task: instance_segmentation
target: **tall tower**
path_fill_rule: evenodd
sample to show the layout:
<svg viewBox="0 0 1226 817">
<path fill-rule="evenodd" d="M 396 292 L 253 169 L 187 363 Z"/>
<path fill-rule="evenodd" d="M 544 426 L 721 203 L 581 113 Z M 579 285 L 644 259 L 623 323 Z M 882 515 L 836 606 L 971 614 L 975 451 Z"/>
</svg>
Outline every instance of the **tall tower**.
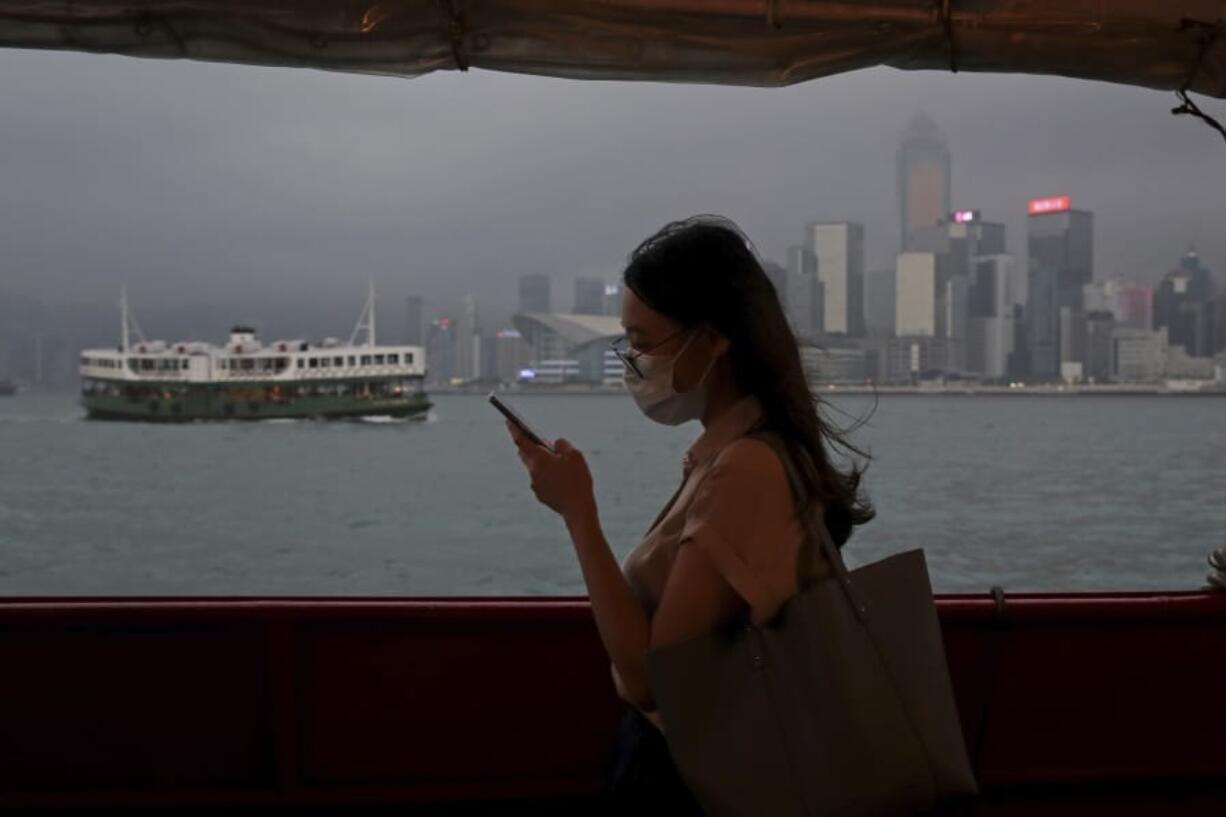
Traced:
<svg viewBox="0 0 1226 817">
<path fill-rule="evenodd" d="M 938 225 L 947 220 L 951 211 L 951 174 L 950 154 L 943 134 L 935 123 L 923 113 L 917 113 L 908 124 L 902 135 L 902 142 L 897 154 L 897 180 L 900 220 L 900 246 L 903 252 L 916 248 L 911 247 L 911 235 L 916 229 Z"/>
<path fill-rule="evenodd" d="M 406 336 L 405 343 L 420 346 L 424 345 L 425 337 L 423 329 L 423 299 L 419 296 L 407 296 L 406 301 Z"/>
<path fill-rule="evenodd" d="M 1026 318 L 1029 341 L 1030 374 L 1040 379 L 1054 379 L 1060 376 L 1062 364 L 1079 362 L 1078 336 L 1084 316 L 1084 286 L 1093 280 L 1093 216 L 1091 212 L 1072 209 L 1068 195 L 1030 200 L 1028 207 L 1028 290 Z"/>
<path fill-rule="evenodd" d="M 801 338 L 810 338 L 823 332 L 822 286 L 817 276 L 817 259 L 812 249 L 812 238 L 805 244 L 788 247 L 785 285 L 779 297 L 794 331 Z"/>
<path fill-rule="evenodd" d="M 864 266 L 864 228 L 859 223 L 812 223 L 808 228 L 809 245 L 816 259 L 816 274 L 821 286 L 822 332 L 829 334 L 840 334 L 852 337 L 861 337 L 864 333 L 863 288 Z"/>
</svg>

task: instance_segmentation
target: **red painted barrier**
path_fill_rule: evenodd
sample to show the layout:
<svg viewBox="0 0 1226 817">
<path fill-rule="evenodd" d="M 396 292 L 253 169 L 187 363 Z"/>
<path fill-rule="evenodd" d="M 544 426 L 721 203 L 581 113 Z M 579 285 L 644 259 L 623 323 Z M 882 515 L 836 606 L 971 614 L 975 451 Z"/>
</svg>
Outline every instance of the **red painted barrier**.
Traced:
<svg viewBox="0 0 1226 817">
<path fill-rule="evenodd" d="M 583 599 L 4 599 L 0 600 L 0 811 L 62 810 L 92 813 L 146 807 L 342 812 L 363 804 L 439 809 L 449 803 L 466 813 L 571 813 L 598 792 L 619 708 L 587 604 Z M 985 793 L 970 814 L 1226 814 L 1226 595 L 1126 593 L 1082 595 L 1034 594 L 1009 596 L 1002 612 L 988 596 L 938 596 L 950 667 L 969 745 L 977 756 Z"/>
</svg>

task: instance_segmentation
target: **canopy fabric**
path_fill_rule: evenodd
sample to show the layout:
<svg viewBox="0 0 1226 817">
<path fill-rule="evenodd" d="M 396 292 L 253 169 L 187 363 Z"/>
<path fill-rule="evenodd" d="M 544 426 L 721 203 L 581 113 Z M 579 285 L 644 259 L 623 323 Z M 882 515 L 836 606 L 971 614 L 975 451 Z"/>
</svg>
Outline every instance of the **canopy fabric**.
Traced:
<svg viewBox="0 0 1226 817">
<path fill-rule="evenodd" d="M 62 49 L 144 57 L 179 58 L 413 76 L 439 70 L 476 68 L 580 79 L 641 80 L 779 87 L 870 66 L 1059 75 L 1226 97 L 1226 0 L 694 0 L 0 0 L 0 47 Z"/>
</svg>

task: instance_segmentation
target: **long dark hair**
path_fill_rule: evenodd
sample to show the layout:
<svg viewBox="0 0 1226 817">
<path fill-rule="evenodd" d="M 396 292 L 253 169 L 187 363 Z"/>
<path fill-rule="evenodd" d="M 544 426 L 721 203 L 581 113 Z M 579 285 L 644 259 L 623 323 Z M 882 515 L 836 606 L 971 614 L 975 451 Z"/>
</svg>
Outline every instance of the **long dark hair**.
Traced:
<svg viewBox="0 0 1226 817">
<path fill-rule="evenodd" d="M 785 316 L 779 298 L 747 236 L 731 221 L 719 216 L 701 215 L 670 223 L 641 243 L 629 256 L 623 283 L 647 306 L 686 327 L 707 323 L 730 341 L 729 356 L 735 382 L 741 390 L 758 398 L 764 412 L 763 428 L 778 433 L 796 467 L 805 490 L 798 511 L 805 514 L 816 502 L 822 505 L 827 526 L 834 541 L 842 547 L 856 525 L 867 523 L 876 513 L 861 490 L 863 467 L 854 457 L 868 458 L 822 417 L 822 400 L 811 392 L 804 375 L 798 344 Z M 830 460 L 833 446 L 852 456 L 846 470 L 841 470 Z"/>
</svg>

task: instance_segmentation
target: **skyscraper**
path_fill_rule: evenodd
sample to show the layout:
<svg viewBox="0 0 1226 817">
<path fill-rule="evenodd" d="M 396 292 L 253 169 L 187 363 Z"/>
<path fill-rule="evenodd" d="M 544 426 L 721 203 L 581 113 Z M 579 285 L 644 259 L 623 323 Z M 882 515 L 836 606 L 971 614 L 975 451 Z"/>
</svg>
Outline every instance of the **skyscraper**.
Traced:
<svg viewBox="0 0 1226 817">
<path fill-rule="evenodd" d="M 854 223 L 812 223 L 808 230 L 811 249 L 816 258 L 818 279 L 822 285 L 822 333 L 858 337 L 864 334 L 863 293 L 864 255 L 864 230 L 862 225 Z"/>
<path fill-rule="evenodd" d="M 426 339 L 427 369 L 427 378 L 429 382 L 447 384 L 455 375 L 456 344 L 452 321 L 447 318 L 441 318 L 432 322 Z"/>
<path fill-rule="evenodd" d="M 864 296 L 865 328 L 867 334 L 879 337 L 889 337 L 895 335 L 896 307 L 896 267 L 867 272 L 865 276 Z"/>
<path fill-rule="evenodd" d="M 575 278 L 574 314 L 597 315 L 604 314 L 605 283 L 601 278 Z"/>
<path fill-rule="evenodd" d="M 966 344 L 966 367 L 968 371 L 995 379 L 1004 378 L 1017 371 L 1016 350 L 1017 322 L 1026 301 L 1026 280 L 1020 273 L 1014 256 L 1003 254 L 976 257 L 970 281 Z"/>
<path fill-rule="evenodd" d="M 456 352 L 453 376 L 465 380 L 476 379 L 480 374 L 480 328 L 476 301 L 474 295 L 465 295 L 463 309 L 459 318 L 454 324 L 455 336 L 454 340 Z"/>
<path fill-rule="evenodd" d="M 940 273 L 939 266 L 940 255 L 930 252 L 907 252 L 898 254 L 896 272 L 896 315 L 895 322 L 896 332 L 899 337 L 919 336 L 924 337 L 935 337 L 938 333 L 937 319 L 940 313 L 937 302 Z"/>
<path fill-rule="evenodd" d="M 520 277 L 518 285 L 519 305 L 518 312 L 523 313 L 548 313 L 552 312 L 551 299 L 551 280 L 548 274 L 528 274 Z"/>
<path fill-rule="evenodd" d="M 1193 247 L 1180 260 L 1179 265 L 1164 276 L 1154 295 L 1153 313 L 1154 327 L 1167 329 L 1170 346 L 1181 346 L 1190 357 L 1211 357 L 1219 348 L 1216 337 L 1220 329 L 1216 325 L 1217 305 L 1213 302 L 1216 291 L 1212 274 L 1201 262 L 1197 253 Z"/>
<path fill-rule="evenodd" d="M 923 113 L 917 113 L 908 124 L 902 135 L 902 142 L 897 154 L 897 188 L 899 199 L 900 227 L 900 246 L 904 251 L 921 248 L 912 247 L 910 240 L 913 231 L 919 228 L 938 225 L 946 219 L 951 210 L 951 167 L 949 151 L 943 134 L 935 123 Z"/>
<path fill-rule="evenodd" d="M 1028 209 L 1028 298 L 1026 320 L 1028 324 L 1030 375 L 1039 379 L 1056 379 L 1061 375 L 1061 363 L 1076 362 L 1077 347 L 1084 348 L 1074 337 L 1061 344 L 1061 323 L 1071 327 L 1080 325 L 1076 316 L 1084 312 L 1084 286 L 1093 279 L 1093 216 L 1091 212 L 1072 209 L 1068 195 L 1031 200 Z"/>
<path fill-rule="evenodd" d="M 823 297 L 822 284 L 818 277 L 818 265 L 816 256 L 809 246 L 793 246 L 788 248 L 786 274 L 784 285 L 780 293 L 780 298 L 794 333 L 801 338 L 810 338 L 823 332 Z"/>
<path fill-rule="evenodd" d="M 406 301 L 406 344 L 420 346 L 424 344 L 423 321 L 423 299 L 418 296 L 407 296 Z"/>
</svg>

